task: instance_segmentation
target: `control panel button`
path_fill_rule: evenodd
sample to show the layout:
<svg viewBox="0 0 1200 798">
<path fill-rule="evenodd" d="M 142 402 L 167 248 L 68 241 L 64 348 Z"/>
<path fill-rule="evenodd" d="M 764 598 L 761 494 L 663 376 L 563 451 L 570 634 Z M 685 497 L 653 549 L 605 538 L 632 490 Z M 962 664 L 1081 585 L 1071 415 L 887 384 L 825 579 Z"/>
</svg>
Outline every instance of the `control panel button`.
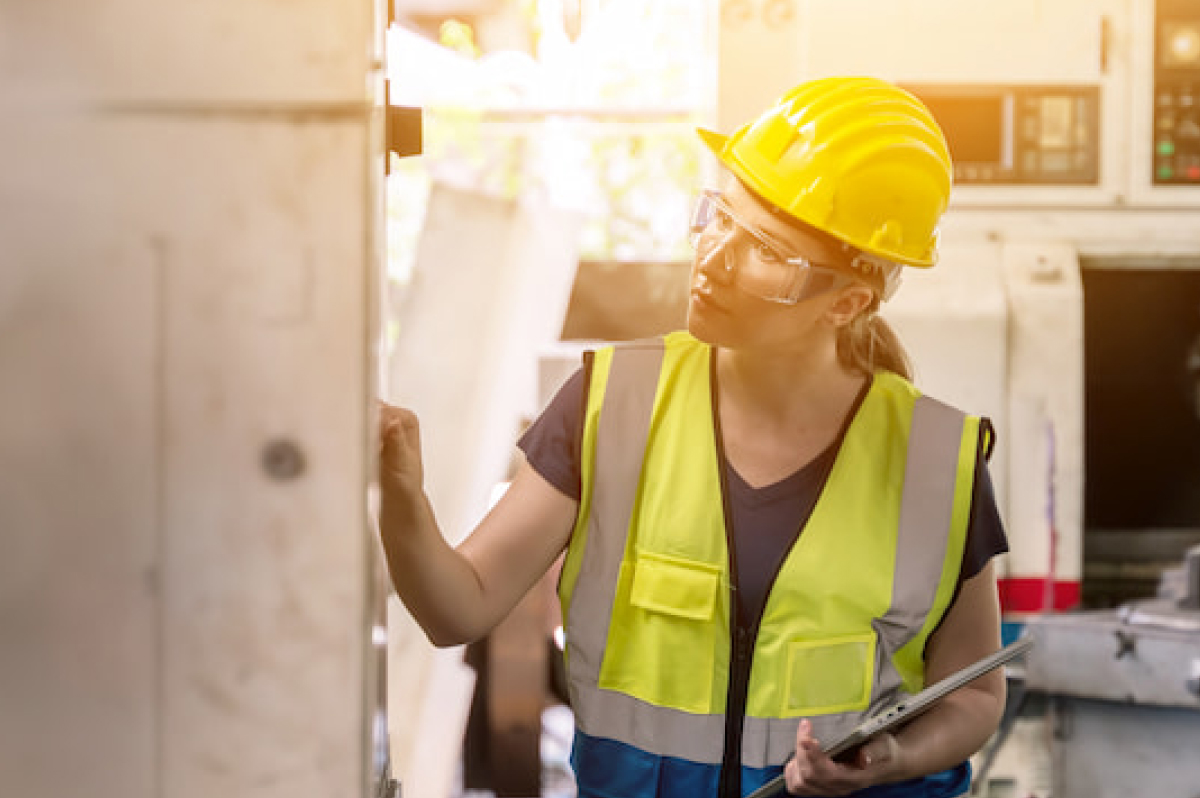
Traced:
<svg viewBox="0 0 1200 798">
<path fill-rule="evenodd" d="M 1200 82 L 1197 70 L 1200 66 L 1200 8 L 1194 0 L 1158 0 L 1154 4 L 1159 12 L 1154 23 L 1155 50 L 1152 94 L 1154 105 L 1153 129 L 1149 132 L 1152 157 L 1152 179 L 1155 184 L 1183 184 L 1192 189 L 1200 187 Z"/>
</svg>

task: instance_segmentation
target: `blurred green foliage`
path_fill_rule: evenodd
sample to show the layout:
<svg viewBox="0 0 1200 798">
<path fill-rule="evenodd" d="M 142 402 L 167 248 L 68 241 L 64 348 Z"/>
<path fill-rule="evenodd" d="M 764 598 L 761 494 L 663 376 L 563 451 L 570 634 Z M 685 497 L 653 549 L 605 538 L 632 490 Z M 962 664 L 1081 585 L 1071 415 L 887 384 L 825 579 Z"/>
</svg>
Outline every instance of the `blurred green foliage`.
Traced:
<svg viewBox="0 0 1200 798">
<path fill-rule="evenodd" d="M 680 260 L 690 258 L 686 229 L 691 203 L 703 177 L 704 153 L 693 130 L 707 118 L 709 43 L 708 4 L 691 0 L 592 0 L 578 40 L 568 41 L 561 30 L 551 30 L 538 0 L 518 0 L 512 10 L 526 24 L 534 52 L 523 57 L 529 69 L 514 69 L 520 58 L 485 53 L 475 60 L 471 86 L 446 85 L 424 108 L 424 153 L 419 158 L 395 159 L 388 187 L 390 275 L 406 283 L 431 181 L 438 180 L 507 199 L 532 194 L 583 214 L 582 260 Z M 472 40 L 461 25 L 451 25 L 456 41 Z"/>
</svg>

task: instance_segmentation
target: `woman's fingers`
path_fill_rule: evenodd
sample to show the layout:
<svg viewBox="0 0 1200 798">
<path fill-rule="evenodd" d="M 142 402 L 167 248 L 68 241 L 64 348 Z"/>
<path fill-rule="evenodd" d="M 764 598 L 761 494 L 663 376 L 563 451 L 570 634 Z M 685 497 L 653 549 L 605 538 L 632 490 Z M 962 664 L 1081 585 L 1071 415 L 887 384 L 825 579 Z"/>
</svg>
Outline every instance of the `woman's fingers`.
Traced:
<svg viewBox="0 0 1200 798">
<path fill-rule="evenodd" d="M 415 413 L 407 409 L 390 405 L 381 401 L 379 405 L 379 454 L 381 483 L 386 495 L 390 489 L 411 490 L 420 490 L 423 482 L 419 421 Z"/>
</svg>

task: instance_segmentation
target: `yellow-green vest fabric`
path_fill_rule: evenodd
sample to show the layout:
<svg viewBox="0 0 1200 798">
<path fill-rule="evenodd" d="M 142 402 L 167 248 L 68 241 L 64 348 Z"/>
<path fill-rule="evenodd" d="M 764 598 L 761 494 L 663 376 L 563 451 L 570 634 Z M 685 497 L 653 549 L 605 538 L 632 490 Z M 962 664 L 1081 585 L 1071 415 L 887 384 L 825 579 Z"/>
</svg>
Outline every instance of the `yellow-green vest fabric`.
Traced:
<svg viewBox="0 0 1200 798">
<path fill-rule="evenodd" d="M 600 349 L 594 356 L 584 425 L 580 511 L 565 560 L 559 591 L 566 626 L 568 684 L 579 730 L 592 737 L 615 740 L 659 756 L 711 764 L 722 761 L 730 652 L 731 582 L 712 396 L 711 348 L 683 332 L 660 339 Z M 877 374 L 847 431 L 823 491 L 771 589 L 754 645 L 742 747 L 743 767 L 760 768 L 782 764 L 792 751 L 799 719 L 810 718 L 818 738 L 835 739 L 871 713 L 923 687 L 923 647 L 952 600 L 962 559 L 980 434 L 979 420 L 921 395 L 911 384 L 890 372 Z"/>
</svg>

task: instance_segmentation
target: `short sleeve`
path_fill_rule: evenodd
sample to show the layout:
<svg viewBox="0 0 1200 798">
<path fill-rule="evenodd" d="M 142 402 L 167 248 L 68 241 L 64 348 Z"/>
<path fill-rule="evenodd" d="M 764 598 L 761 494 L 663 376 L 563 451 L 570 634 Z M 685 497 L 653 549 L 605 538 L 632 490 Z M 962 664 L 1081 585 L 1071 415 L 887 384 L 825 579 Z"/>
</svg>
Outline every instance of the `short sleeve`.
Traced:
<svg viewBox="0 0 1200 798">
<path fill-rule="evenodd" d="M 1006 534 L 996 501 L 988 463 L 994 443 L 995 434 L 989 421 L 983 418 L 980 435 L 980 450 L 976 460 L 975 475 L 967 536 L 959 583 L 979 573 L 992 558 L 1009 550 Z"/>
<path fill-rule="evenodd" d="M 517 444 L 534 470 L 563 494 L 577 501 L 581 498 L 581 441 L 590 359 L 585 359 L 585 363 L 566 380 L 541 414 L 519 439 Z"/>
</svg>

